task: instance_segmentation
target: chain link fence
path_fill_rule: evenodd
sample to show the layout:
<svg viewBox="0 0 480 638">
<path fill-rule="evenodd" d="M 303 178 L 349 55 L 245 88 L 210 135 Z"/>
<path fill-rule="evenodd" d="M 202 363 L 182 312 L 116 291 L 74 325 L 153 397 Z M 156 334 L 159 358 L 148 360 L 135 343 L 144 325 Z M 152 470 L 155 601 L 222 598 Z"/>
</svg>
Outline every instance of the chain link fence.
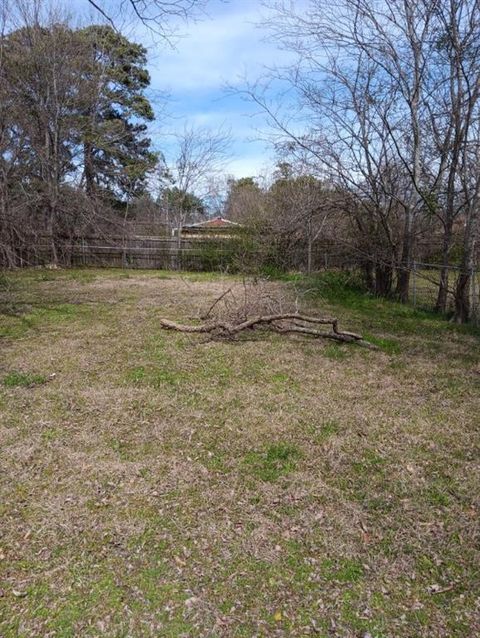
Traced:
<svg viewBox="0 0 480 638">
<path fill-rule="evenodd" d="M 265 273 L 279 271 L 318 272 L 328 270 L 348 270 L 364 272 L 366 263 L 371 262 L 372 268 L 384 262 L 347 243 L 334 240 L 315 242 L 309 252 L 303 243 L 281 246 L 262 241 L 252 242 L 243 237 L 222 238 L 214 237 L 199 237 L 192 239 L 161 237 L 124 236 L 104 238 L 96 236 L 68 238 L 56 248 L 60 266 L 79 266 L 197 270 L 219 270 L 227 272 L 249 272 L 258 269 Z M 416 308 L 436 312 L 443 267 L 440 263 L 414 261 L 410 274 L 409 302 Z M 21 255 L 20 266 L 43 266 L 53 261 L 51 243 L 46 238 L 39 238 L 38 243 L 29 245 Z M 470 316 L 473 323 L 480 326 L 480 267 L 472 271 L 469 293 Z M 460 269 L 454 264 L 447 268 L 447 287 L 446 304 L 441 307 L 449 314 L 453 314 L 455 307 L 455 290 Z M 389 266 L 392 273 L 391 290 L 395 285 L 396 268 Z M 433 244 L 428 248 L 431 255 L 439 247 Z"/>
<path fill-rule="evenodd" d="M 410 296 L 411 302 L 415 308 L 434 311 L 437 306 L 437 300 L 440 287 L 442 271 L 443 269 L 441 265 L 437 264 L 418 262 L 414 262 L 411 273 L 410 284 Z M 480 269 L 472 269 L 469 294 L 471 314 L 471 321 L 477 325 L 480 325 Z M 457 281 L 458 275 L 460 271 L 459 267 L 454 265 L 447 268 L 448 285 L 447 288 L 447 312 L 453 312 L 454 308 L 454 293 Z"/>
</svg>

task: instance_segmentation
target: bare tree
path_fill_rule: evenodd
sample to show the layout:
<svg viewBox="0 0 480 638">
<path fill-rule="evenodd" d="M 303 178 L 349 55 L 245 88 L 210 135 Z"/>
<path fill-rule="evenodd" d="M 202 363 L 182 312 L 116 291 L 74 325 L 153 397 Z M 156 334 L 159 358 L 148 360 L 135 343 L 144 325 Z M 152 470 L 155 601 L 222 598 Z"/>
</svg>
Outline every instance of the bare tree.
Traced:
<svg viewBox="0 0 480 638">
<path fill-rule="evenodd" d="M 391 80 L 387 82 L 382 65 L 355 43 L 356 33 L 352 26 L 355 22 L 353 3 L 342 3 L 333 10 L 321 2 L 311 2 L 311 11 L 304 15 L 293 11 L 291 5 L 276 4 L 277 15 L 272 24 L 275 35 L 298 55 L 298 63 L 277 77 L 290 85 L 298 96 L 301 108 L 292 111 L 298 118 L 284 117 L 268 103 L 265 97 L 253 89 L 249 91 L 250 96 L 266 110 L 280 134 L 278 142 L 290 153 L 310 163 L 311 170 L 322 175 L 350 196 L 344 200 L 351 204 L 345 211 L 353 220 L 357 232 L 365 240 L 355 243 L 364 251 L 369 244 L 374 250 L 369 254 L 376 275 L 371 287 L 380 294 L 390 294 L 394 271 L 405 243 L 405 234 L 398 236 L 398 215 L 410 209 L 410 191 L 399 191 L 401 163 L 393 151 L 392 130 L 386 117 L 397 101 L 398 89 Z M 300 127 L 306 119 L 309 124 L 308 130 L 301 131 Z"/>
<path fill-rule="evenodd" d="M 24 192 L 23 201 L 29 212 L 27 224 L 35 235 L 47 234 L 51 241 L 52 258 L 55 263 L 58 257 L 55 237 L 61 224 L 62 195 L 61 184 L 73 172 L 74 142 L 72 135 L 72 107 L 77 95 L 81 93 L 78 50 L 77 45 L 72 39 L 68 28 L 55 12 L 49 13 L 47 26 L 43 29 L 37 21 L 40 3 L 34 3 L 29 7 L 20 1 L 16 5 L 23 22 L 14 30 L 3 36 L 2 86 L 6 92 L 2 104 L 8 105 L 8 123 L 4 130 L 4 139 L 9 140 L 10 150 L 4 148 L 1 159 L 3 168 L 3 191 L 11 195 Z M 25 234 L 26 228 L 17 208 L 15 218 L 10 218 L 10 230 L 18 234 L 17 228 L 21 228 L 21 234 Z"/>
<path fill-rule="evenodd" d="M 464 235 L 463 244 L 465 248 L 470 245 L 472 229 L 471 223 L 472 213 L 478 205 L 478 190 L 475 180 L 471 180 L 471 162 L 476 167 L 479 150 L 478 119 L 480 115 L 480 9 L 479 3 L 460 0 L 452 0 L 438 5 L 436 13 L 438 28 L 436 43 L 438 52 L 432 75 L 435 86 L 433 100 L 426 100 L 426 109 L 428 117 L 428 134 L 434 145 L 432 165 L 438 167 L 432 183 L 431 209 L 441 223 L 443 231 L 442 268 L 436 308 L 445 312 L 449 287 L 449 266 L 454 234 L 454 223 L 464 218 Z M 458 308 L 463 305 L 461 301 L 457 304 L 457 316 L 464 315 Z M 459 293 L 463 285 L 456 288 Z"/>
<path fill-rule="evenodd" d="M 309 156 L 313 167 L 349 192 L 357 228 L 365 239 L 374 238 L 370 256 L 382 285 L 376 285 L 377 291 L 388 295 L 393 284 L 392 274 L 396 272 L 396 294 L 402 301 L 408 299 L 409 279 L 417 238 L 437 220 L 443 235 L 443 271 L 437 307 L 444 310 L 454 220 L 466 214 L 469 196 L 461 187 L 464 147 L 476 144 L 471 131 L 478 113 L 480 24 L 480 4 L 471 0 L 417 0 L 413 3 L 402 0 L 340 0 L 333 5 L 322 0 L 311 0 L 305 9 L 288 2 L 274 2 L 270 24 L 273 36 L 285 47 L 297 55 L 297 61 L 289 70 L 273 72 L 273 78 L 285 82 L 297 97 L 286 118 L 257 87 L 248 88 L 249 95 L 266 110 L 277 130 L 277 143 L 282 141 L 291 152 Z"/>
<path fill-rule="evenodd" d="M 267 192 L 267 207 L 270 211 L 269 219 L 270 233 L 281 238 L 286 254 L 299 252 L 302 256 L 302 264 L 306 269 L 307 273 L 311 273 L 313 269 L 313 250 L 315 242 L 325 233 L 328 220 L 332 218 L 335 206 L 333 193 L 327 184 L 319 180 L 309 173 L 304 171 L 301 165 L 297 168 L 286 162 L 280 162 L 274 176 L 274 181 Z M 296 268 L 301 264 L 295 263 Z"/>
<path fill-rule="evenodd" d="M 477 116 L 476 121 L 471 123 L 471 137 L 476 141 L 472 144 L 465 144 L 462 150 L 461 167 L 461 184 L 464 204 L 463 213 L 465 222 L 460 268 L 455 290 L 455 321 L 462 324 L 472 318 L 478 320 L 479 316 L 472 317 L 473 304 L 478 304 L 480 291 L 475 289 L 475 267 L 479 264 L 480 246 L 480 120 Z M 479 312 L 480 308 L 478 306 L 474 309 Z"/>
<path fill-rule="evenodd" d="M 167 208 L 169 224 L 176 228 L 177 235 L 180 241 L 182 226 L 195 215 L 204 211 L 197 206 L 192 208 L 192 204 L 205 202 L 211 195 L 215 195 L 216 188 L 215 177 L 219 177 L 224 173 L 225 165 L 228 159 L 231 140 L 229 132 L 221 130 L 215 132 L 205 128 L 196 128 L 187 126 L 180 132 L 175 134 L 176 148 L 176 155 L 170 163 L 163 161 L 160 170 L 163 183 L 163 206 Z"/>
<path fill-rule="evenodd" d="M 104 0 L 86 0 L 95 10 L 101 16 L 114 27 L 116 14 L 123 16 L 127 15 L 138 20 L 162 38 L 169 40 L 174 33 L 175 29 L 171 23 L 176 19 L 186 20 L 197 17 L 203 10 L 207 0 L 122 0 L 114 10 L 111 2 Z"/>
<path fill-rule="evenodd" d="M 8 189 L 9 173 L 13 165 L 12 161 L 7 163 L 4 159 L 12 150 L 10 142 L 9 119 L 9 107 L 6 88 L 4 68 L 5 62 L 5 37 L 7 18 L 8 4 L 4 0 L 0 5 L 0 244 L 1 262 L 10 266 L 13 265 L 10 252 L 11 238 L 9 236 L 11 229 L 11 225 L 9 224 L 10 206 Z"/>
</svg>

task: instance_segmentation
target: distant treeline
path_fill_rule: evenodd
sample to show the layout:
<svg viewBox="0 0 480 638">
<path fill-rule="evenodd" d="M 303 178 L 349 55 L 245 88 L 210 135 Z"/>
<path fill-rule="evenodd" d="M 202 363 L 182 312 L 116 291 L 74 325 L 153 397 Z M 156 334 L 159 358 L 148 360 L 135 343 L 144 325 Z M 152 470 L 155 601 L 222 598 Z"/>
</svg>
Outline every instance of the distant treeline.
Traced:
<svg viewBox="0 0 480 638">
<path fill-rule="evenodd" d="M 145 49 L 107 24 L 73 28 L 53 14 L 43 18 L 24 12 L 21 24 L 3 23 L 0 38 L 0 266 L 15 267 L 34 262 L 40 253 L 54 264 L 69 262 L 69 251 L 93 236 L 128 262 L 126 248 L 140 235 L 154 237 L 180 235 L 182 227 L 216 212 L 242 224 L 242 240 L 237 242 L 235 268 L 247 271 L 263 267 L 311 271 L 323 267 L 321 246 L 332 242 L 354 258 L 369 292 L 407 302 L 411 293 L 411 274 L 417 261 L 435 261 L 441 265 L 435 308 L 444 313 L 453 294 L 456 322 L 470 321 L 480 243 L 480 3 L 467 0 L 452 2 L 368 0 L 330 5 L 320 0 L 310 0 L 308 14 L 293 3 L 273 11 L 272 35 L 297 58 L 290 69 L 269 78 L 286 83 L 291 104 L 273 107 L 267 87 L 254 86 L 243 91 L 265 112 L 273 127 L 275 148 L 281 159 L 274 174 L 266 180 L 249 177 L 218 181 L 228 144 L 228 135 L 186 128 L 178 139 L 178 158 L 168 166 L 161 153 L 154 153 L 146 130 L 155 113 L 145 94 L 150 82 Z"/>
</svg>

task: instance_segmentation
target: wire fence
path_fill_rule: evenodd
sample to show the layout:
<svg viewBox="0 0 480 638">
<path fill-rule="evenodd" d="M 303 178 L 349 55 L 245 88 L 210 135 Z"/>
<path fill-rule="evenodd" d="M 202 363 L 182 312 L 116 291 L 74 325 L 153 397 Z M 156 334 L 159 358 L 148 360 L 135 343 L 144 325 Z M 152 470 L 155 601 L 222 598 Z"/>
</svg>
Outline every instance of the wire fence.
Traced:
<svg viewBox="0 0 480 638">
<path fill-rule="evenodd" d="M 444 268 L 438 264 L 414 262 L 411 272 L 410 283 L 410 302 L 415 308 L 434 311 L 438 305 L 438 296 L 441 284 L 441 278 Z M 472 269 L 470 281 L 469 299 L 470 303 L 470 312 L 473 324 L 480 325 L 480 269 Z M 460 269 L 457 265 L 451 265 L 446 268 L 447 286 L 446 311 L 450 313 L 454 311 L 455 303 L 455 290 Z"/>
<path fill-rule="evenodd" d="M 243 244 L 239 238 L 216 238 L 200 237 L 192 239 L 148 236 L 111 236 L 107 238 L 95 236 L 70 238 L 57 246 L 58 265 L 78 267 L 107 267 L 184 270 L 219 270 L 227 272 L 238 272 L 261 266 L 276 264 L 287 269 L 308 272 L 307 263 L 312 267 L 312 271 L 331 270 L 340 270 L 360 271 L 370 259 L 372 266 L 382 263 L 348 244 L 338 241 L 319 241 L 314 244 L 309 260 L 304 245 L 290 246 L 284 250 L 274 249 L 274 261 L 269 247 L 265 242 L 255 246 Z M 438 263 L 414 261 L 410 273 L 409 303 L 418 309 L 434 311 L 439 309 L 438 299 L 442 274 L 447 279 L 446 302 L 440 309 L 452 315 L 455 308 L 455 290 L 460 269 L 454 264 L 445 269 Z M 22 254 L 19 266 L 44 266 L 52 263 L 53 255 L 49 237 L 44 237 L 36 244 L 28 245 Z M 468 291 L 471 321 L 480 326 L 480 269 L 474 269 L 471 274 Z"/>
</svg>

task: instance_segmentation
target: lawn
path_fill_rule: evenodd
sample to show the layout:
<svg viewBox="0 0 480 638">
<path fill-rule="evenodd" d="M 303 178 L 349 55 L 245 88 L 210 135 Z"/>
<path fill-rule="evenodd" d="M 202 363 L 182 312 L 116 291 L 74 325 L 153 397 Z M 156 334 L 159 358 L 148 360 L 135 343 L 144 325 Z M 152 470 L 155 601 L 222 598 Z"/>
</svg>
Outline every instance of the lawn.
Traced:
<svg viewBox="0 0 480 638">
<path fill-rule="evenodd" d="M 161 331 L 157 319 L 164 317 L 185 323 L 196 318 L 234 280 L 220 275 L 85 270 L 59 271 L 26 270 L 5 275 L 0 281 L 0 637 L 256 637 L 469 638 L 480 634 L 479 509 L 480 333 L 404 306 L 366 296 L 336 275 L 271 283 L 293 296 L 302 292 L 303 306 L 314 313 L 339 316 L 343 328 L 364 333 L 379 349 L 259 333 L 235 342 L 208 341 L 204 336 Z"/>
</svg>

